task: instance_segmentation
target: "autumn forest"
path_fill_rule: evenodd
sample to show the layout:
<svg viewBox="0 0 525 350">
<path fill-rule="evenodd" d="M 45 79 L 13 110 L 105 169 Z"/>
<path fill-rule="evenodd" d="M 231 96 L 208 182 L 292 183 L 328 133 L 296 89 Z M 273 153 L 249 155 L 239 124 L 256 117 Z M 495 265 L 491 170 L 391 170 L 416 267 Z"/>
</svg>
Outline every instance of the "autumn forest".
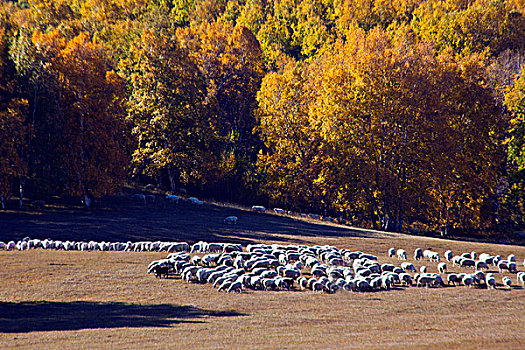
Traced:
<svg viewBox="0 0 525 350">
<path fill-rule="evenodd" d="M 511 231 L 525 227 L 525 73 L 525 0 L 49 0 L 0 1 L 0 196 L 2 209 L 10 198 L 69 196 L 87 201 L 116 193 L 127 183 L 154 186 L 176 194 L 183 188 L 202 197 L 238 203 L 256 203 L 344 218 L 354 225 L 393 231 L 488 232 Z"/>
</svg>

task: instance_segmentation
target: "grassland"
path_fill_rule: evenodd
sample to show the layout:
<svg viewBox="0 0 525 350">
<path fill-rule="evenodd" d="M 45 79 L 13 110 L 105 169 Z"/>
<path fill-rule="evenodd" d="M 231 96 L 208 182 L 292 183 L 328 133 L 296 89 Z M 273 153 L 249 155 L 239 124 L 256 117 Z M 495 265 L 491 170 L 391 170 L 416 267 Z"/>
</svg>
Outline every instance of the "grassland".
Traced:
<svg viewBox="0 0 525 350">
<path fill-rule="evenodd" d="M 209 285 L 188 284 L 177 279 L 156 279 L 145 273 L 147 264 L 152 260 L 164 257 L 165 253 L 106 252 L 72 252 L 34 250 L 19 252 L 0 251 L 0 349 L 87 349 L 102 348 L 129 349 L 152 348 L 179 349 L 224 348 L 241 349 L 264 348 L 294 348 L 441 349 L 525 349 L 525 290 L 519 287 L 493 290 L 460 287 L 440 288 L 406 288 L 374 293 L 340 293 L 329 295 L 306 292 L 253 292 L 231 295 L 219 293 Z M 525 247 L 472 242 L 462 242 L 353 229 L 209 205 L 199 209 L 184 204 L 174 207 L 147 207 L 133 206 L 91 210 L 46 210 L 39 212 L 8 212 L 0 214 L 0 241 L 25 237 L 85 240 L 135 241 L 140 240 L 208 241 L 297 243 L 302 244 L 328 244 L 377 254 L 382 262 L 398 262 L 386 257 L 389 247 L 404 248 L 411 253 L 415 247 L 430 248 L 442 252 L 448 248 L 456 252 L 474 251 L 505 255 L 514 253 L 521 263 L 525 257 Z M 222 219 L 228 215 L 238 215 L 238 226 L 223 225 Z M 428 266 L 436 272 L 436 263 L 423 262 Z M 502 275 L 497 273 L 496 277 L 500 282 Z"/>
</svg>

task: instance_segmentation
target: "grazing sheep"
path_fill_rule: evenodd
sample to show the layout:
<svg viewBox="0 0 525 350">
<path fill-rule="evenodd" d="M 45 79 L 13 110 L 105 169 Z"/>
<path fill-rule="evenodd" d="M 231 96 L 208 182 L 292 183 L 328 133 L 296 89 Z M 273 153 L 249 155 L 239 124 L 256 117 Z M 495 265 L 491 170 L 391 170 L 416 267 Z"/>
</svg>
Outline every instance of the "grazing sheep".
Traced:
<svg viewBox="0 0 525 350">
<path fill-rule="evenodd" d="M 470 267 L 475 268 L 476 264 L 476 262 L 472 259 L 465 258 L 461 260 L 460 265 L 460 266 L 465 268 Z"/>
<path fill-rule="evenodd" d="M 504 276 L 502 279 L 502 281 L 503 285 L 508 287 L 510 289 L 512 284 L 511 280 L 508 276 Z"/>
<path fill-rule="evenodd" d="M 397 252 L 397 256 L 398 260 L 407 260 L 407 255 L 406 251 L 402 249 L 398 249 Z"/>
<path fill-rule="evenodd" d="M 415 248 L 414 254 L 414 258 L 415 260 L 419 260 L 423 258 L 423 250 L 421 248 L 417 248 L 416 250 Z"/>
<path fill-rule="evenodd" d="M 244 285 L 239 281 L 235 281 L 237 282 L 232 283 L 227 290 L 227 293 L 236 292 L 240 293 L 243 291 L 244 287 Z"/>
<path fill-rule="evenodd" d="M 382 265 L 381 266 L 381 270 L 384 271 L 388 271 L 392 272 L 395 268 L 395 266 L 391 264 L 384 264 Z"/>
<path fill-rule="evenodd" d="M 254 205 L 253 207 L 252 205 L 252 210 L 262 212 L 266 211 L 266 208 L 264 206 L 260 206 Z"/>
<path fill-rule="evenodd" d="M 462 260 L 465 259 L 461 256 L 455 255 L 452 259 L 453 266 L 460 265 Z"/>
<path fill-rule="evenodd" d="M 371 287 L 367 280 L 358 280 L 356 285 L 359 292 L 366 292 L 371 290 Z"/>
<path fill-rule="evenodd" d="M 454 273 L 452 273 L 447 276 L 447 282 L 449 286 L 451 283 L 455 286 L 461 282 L 461 279 L 459 279 L 458 275 Z"/>
<path fill-rule="evenodd" d="M 14 250 L 16 246 L 16 243 L 13 241 L 9 241 L 6 246 L 6 250 L 9 251 Z"/>
<path fill-rule="evenodd" d="M 279 208 L 274 208 L 273 211 L 277 214 L 284 215 L 285 213 L 285 211 L 283 209 Z"/>
<path fill-rule="evenodd" d="M 509 270 L 509 262 L 505 260 L 502 260 L 498 262 L 497 265 L 498 268 L 500 273 L 502 273 L 504 269 L 505 270 Z"/>
<path fill-rule="evenodd" d="M 507 259 L 509 262 L 516 262 L 516 258 L 514 254 L 510 254 Z"/>
<path fill-rule="evenodd" d="M 430 276 L 419 276 L 419 278 L 417 280 L 417 287 L 422 287 L 424 286 L 429 287 L 433 285 L 435 281 L 435 279 Z"/>
<path fill-rule="evenodd" d="M 307 288 L 308 279 L 306 277 L 302 276 L 297 279 L 297 282 L 301 290 L 306 290 Z"/>
<path fill-rule="evenodd" d="M 390 248 L 388 252 L 388 256 L 391 258 L 395 257 L 396 253 L 396 249 L 394 248 Z"/>
<path fill-rule="evenodd" d="M 195 197 L 189 197 L 188 200 L 191 204 L 199 206 L 202 206 L 204 202 L 200 200 Z"/>
<path fill-rule="evenodd" d="M 487 263 L 483 261 L 477 261 L 475 265 L 476 270 L 486 269 L 488 270 L 489 268 Z"/>
<path fill-rule="evenodd" d="M 492 259 L 490 263 L 487 261 L 492 258 L 493 260 L 493 257 L 489 254 L 485 253 L 481 253 L 478 258 L 478 260 L 483 261 L 489 264 L 492 264 Z"/>
<path fill-rule="evenodd" d="M 517 283 L 520 284 L 524 287 L 525 287 L 525 272 L 518 272 L 517 277 Z"/>
<path fill-rule="evenodd" d="M 508 271 L 511 273 L 516 273 L 517 271 L 517 264 L 514 262 L 509 262 L 507 266 L 508 266 Z"/>
<path fill-rule="evenodd" d="M 218 291 L 220 292 L 224 291 L 228 291 L 231 286 L 233 283 L 233 281 L 229 280 L 224 280 L 220 286 L 219 285 Z"/>
<path fill-rule="evenodd" d="M 465 275 L 462 280 L 463 285 L 470 287 L 468 288 L 472 287 L 473 284 L 474 286 L 475 278 L 470 275 Z"/>
<path fill-rule="evenodd" d="M 447 266 L 445 262 L 440 262 L 442 263 L 439 263 L 437 267 L 440 274 L 444 274 L 447 270 Z"/>
<path fill-rule="evenodd" d="M 405 262 L 401 264 L 401 268 L 405 271 L 413 271 L 414 273 L 418 271 L 416 270 L 415 266 L 411 263 Z"/>
<path fill-rule="evenodd" d="M 485 282 L 487 286 L 487 288 L 490 288 L 495 289 L 497 284 L 496 281 L 496 280 L 493 274 L 487 274 L 486 277 Z"/>
<path fill-rule="evenodd" d="M 266 290 L 275 290 L 277 289 L 277 285 L 274 279 L 262 279 L 261 283 L 265 291 Z"/>
<path fill-rule="evenodd" d="M 444 254 L 445 259 L 449 262 L 451 261 L 453 256 L 453 252 L 451 250 L 447 250 Z"/>
<path fill-rule="evenodd" d="M 166 197 L 165 197 L 168 202 L 178 204 L 179 200 L 179 197 L 174 195 L 166 195 Z"/>
<path fill-rule="evenodd" d="M 401 283 L 405 285 L 412 285 L 412 277 L 407 273 L 400 273 L 399 276 Z"/>
<path fill-rule="evenodd" d="M 224 221 L 225 224 L 231 224 L 236 225 L 237 223 L 238 217 L 236 216 L 229 216 L 225 218 Z"/>
</svg>

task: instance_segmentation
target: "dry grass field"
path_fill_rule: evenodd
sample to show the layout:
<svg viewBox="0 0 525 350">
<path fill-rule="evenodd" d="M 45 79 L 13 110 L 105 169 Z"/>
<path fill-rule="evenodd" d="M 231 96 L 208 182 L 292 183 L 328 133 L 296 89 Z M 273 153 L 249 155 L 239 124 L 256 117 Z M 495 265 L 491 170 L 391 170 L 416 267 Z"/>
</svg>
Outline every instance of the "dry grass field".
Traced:
<svg viewBox="0 0 525 350">
<path fill-rule="evenodd" d="M 433 288 L 400 288 L 385 292 L 365 293 L 340 292 L 330 295 L 302 291 L 280 292 L 249 291 L 242 294 L 219 293 L 209 285 L 189 284 L 178 279 L 158 279 L 146 274 L 146 266 L 152 260 L 165 257 L 166 253 L 106 252 L 75 252 L 32 250 L 28 251 L 0 251 L 0 349 L 158 349 L 278 349 L 422 349 L 525 349 L 525 290 L 520 287 L 492 290 L 461 287 Z M 42 212 L 0 212 L 0 240 L 18 239 L 23 237 L 86 240 L 136 241 L 157 239 L 194 242 L 198 240 L 249 243 L 255 242 L 312 244 L 328 244 L 377 254 L 382 262 L 398 262 L 387 257 L 388 247 L 402 248 L 411 254 L 416 247 L 429 248 L 442 253 L 448 248 L 458 253 L 474 251 L 505 255 L 515 253 L 522 272 L 525 247 L 482 243 L 452 241 L 352 229 L 209 205 L 198 209 L 184 204 L 176 207 L 145 208 L 133 206 L 124 209 L 70 210 L 46 210 Z M 223 225 L 222 219 L 228 215 L 238 215 L 238 226 Z M 437 263 L 415 262 L 416 268 L 425 263 L 435 273 Z M 497 273 L 496 278 L 500 283 L 502 275 Z"/>
</svg>

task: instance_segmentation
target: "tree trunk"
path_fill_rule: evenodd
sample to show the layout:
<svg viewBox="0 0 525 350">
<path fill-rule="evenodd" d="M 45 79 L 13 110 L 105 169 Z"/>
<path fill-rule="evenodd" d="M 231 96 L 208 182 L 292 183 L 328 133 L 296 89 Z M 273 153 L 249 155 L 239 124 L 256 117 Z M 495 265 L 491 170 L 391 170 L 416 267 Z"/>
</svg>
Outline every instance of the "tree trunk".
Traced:
<svg viewBox="0 0 525 350">
<path fill-rule="evenodd" d="M 174 170 L 173 166 L 169 165 L 168 168 L 168 175 L 170 183 L 170 186 L 172 193 L 176 193 L 177 187 L 177 177 L 175 169 Z"/>
<path fill-rule="evenodd" d="M 2 210 L 6 209 L 5 208 L 5 197 L 2 195 L 0 195 L 0 205 Z"/>
<path fill-rule="evenodd" d="M 19 205 L 19 209 L 22 209 L 23 204 L 24 192 L 26 178 L 25 176 L 21 176 L 20 181 L 20 190 Z"/>
<path fill-rule="evenodd" d="M 89 208 L 91 207 L 91 200 L 87 194 L 88 193 L 84 193 L 83 200 L 86 207 Z"/>
</svg>

